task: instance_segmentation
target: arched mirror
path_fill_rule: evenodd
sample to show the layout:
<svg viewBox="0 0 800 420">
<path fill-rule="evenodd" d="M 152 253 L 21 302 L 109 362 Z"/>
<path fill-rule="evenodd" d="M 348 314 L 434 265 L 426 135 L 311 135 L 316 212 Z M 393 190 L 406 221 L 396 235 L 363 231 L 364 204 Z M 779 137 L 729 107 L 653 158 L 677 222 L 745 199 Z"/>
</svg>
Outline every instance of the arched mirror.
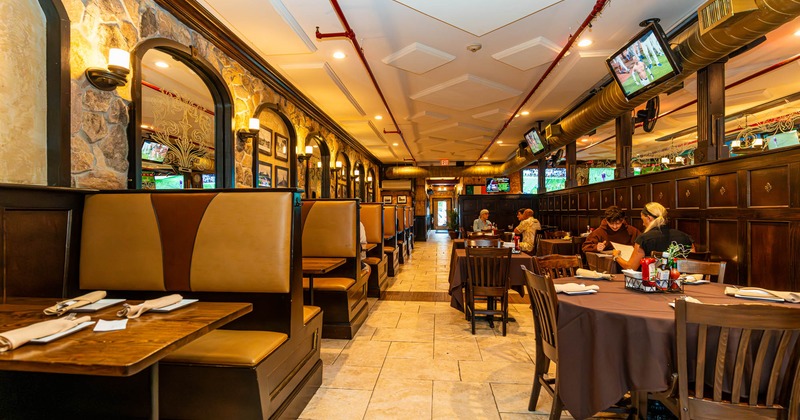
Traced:
<svg viewBox="0 0 800 420">
<path fill-rule="evenodd" d="M 259 120 L 259 132 L 253 141 L 257 143 L 253 148 L 254 155 L 253 162 L 254 166 L 253 171 L 257 176 L 257 182 L 256 187 L 267 188 L 284 188 L 296 186 L 297 173 L 295 166 L 289 164 L 296 161 L 296 156 L 294 148 L 296 134 L 288 119 L 280 112 L 274 104 L 262 104 L 256 111 L 255 117 Z"/>
<path fill-rule="evenodd" d="M 133 188 L 154 189 L 216 188 L 233 186 L 233 153 L 231 142 L 230 96 L 225 85 L 209 65 L 197 57 L 190 48 L 168 40 L 155 39 L 143 42 L 136 50 L 134 65 L 134 79 L 135 123 L 133 127 L 134 136 L 131 148 L 132 166 L 130 183 Z"/>
<path fill-rule="evenodd" d="M 366 196 L 367 194 L 366 201 L 369 202 L 375 202 L 376 198 L 375 191 L 376 191 L 375 184 L 377 180 L 375 176 L 375 173 L 373 169 L 369 169 L 366 181 Z"/>
<path fill-rule="evenodd" d="M 317 134 L 310 134 L 306 140 L 306 145 L 312 146 L 313 152 L 307 161 L 306 191 L 308 191 L 307 198 L 328 198 L 330 187 L 330 152 L 325 142 Z"/>
<path fill-rule="evenodd" d="M 349 159 L 345 154 L 340 152 L 337 156 L 335 166 L 333 173 L 334 174 L 335 198 L 346 198 L 350 197 L 350 175 L 351 167 Z"/>
<path fill-rule="evenodd" d="M 366 176 L 363 164 L 361 162 L 357 162 L 354 166 L 353 172 L 352 185 L 353 197 L 360 198 L 363 203 L 366 199 L 365 194 L 364 181 Z"/>
</svg>

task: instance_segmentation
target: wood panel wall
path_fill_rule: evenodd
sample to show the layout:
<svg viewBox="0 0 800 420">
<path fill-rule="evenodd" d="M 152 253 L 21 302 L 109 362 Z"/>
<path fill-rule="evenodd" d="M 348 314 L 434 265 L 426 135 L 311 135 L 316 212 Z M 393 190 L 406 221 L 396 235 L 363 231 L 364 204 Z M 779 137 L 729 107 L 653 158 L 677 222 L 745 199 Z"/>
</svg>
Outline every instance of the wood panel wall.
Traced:
<svg viewBox="0 0 800 420">
<path fill-rule="evenodd" d="M 692 235 L 699 249 L 711 251 L 712 258 L 727 261 L 726 283 L 789 290 L 800 290 L 800 231 L 800 147 L 766 152 L 755 156 L 743 157 L 547 193 L 538 195 L 539 218 L 544 224 L 557 225 L 574 233 L 584 232 L 586 221 L 593 226 L 599 225 L 604 208 L 615 204 L 626 210 L 629 221 L 641 229 L 640 211 L 647 202 L 656 201 L 669 208 L 670 225 Z"/>
<path fill-rule="evenodd" d="M 503 229 L 510 225 L 516 226 L 519 222 L 516 216 L 517 212 L 520 208 L 532 208 L 537 211 L 536 195 L 526 194 L 504 194 L 490 195 L 463 195 L 458 197 L 458 207 L 460 222 L 460 226 L 470 232 L 474 220 L 479 217 L 479 214 L 482 209 L 486 209 L 490 211 L 489 221 L 496 223 L 499 228 Z"/>
</svg>

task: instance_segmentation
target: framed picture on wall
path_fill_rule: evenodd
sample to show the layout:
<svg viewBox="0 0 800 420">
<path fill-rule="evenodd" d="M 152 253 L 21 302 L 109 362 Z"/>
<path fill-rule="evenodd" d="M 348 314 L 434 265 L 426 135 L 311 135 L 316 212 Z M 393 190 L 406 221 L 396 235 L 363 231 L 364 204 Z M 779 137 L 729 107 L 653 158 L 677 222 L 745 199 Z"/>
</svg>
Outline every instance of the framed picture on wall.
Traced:
<svg viewBox="0 0 800 420">
<path fill-rule="evenodd" d="M 275 166 L 274 187 L 279 188 L 285 188 L 289 187 L 289 172 L 287 167 Z M 276 158 L 277 156 L 277 148 L 276 150 Z"/>
<path fill-rule="evenodd" d="M 258 187 L 264 188 L 268 188 L 272 187 L 272 175 L 273 165 L 270 163 L 259 161 L 258 166 Z"/>
<path fill-rule="evenodd" d="M 403 195 L 397 197 L 397 203 L 400 204 L 406 204 L 407 202 L 407 196 Z"/>
<path fill-rule="evenodd" d="M 284 161 L 288 161 L 288 138 L 276 132 L 274 133 L 275 139 L 275 158 Z M 277 166 L 276 171 L 277 173 Z"/>
<path fill-rule="evenodd" d="M 262 127 L 259 131 L 257 139 L 258 143 L 258 153 L 268 156 L 272 156 L 272 131 L 266 128 Z"/>
<path fill-rule="evenodd" d="M 384 196 L 383 199 L 383 203 L 386 204 L 392 204 L 392 196 Z"/>
</svg>

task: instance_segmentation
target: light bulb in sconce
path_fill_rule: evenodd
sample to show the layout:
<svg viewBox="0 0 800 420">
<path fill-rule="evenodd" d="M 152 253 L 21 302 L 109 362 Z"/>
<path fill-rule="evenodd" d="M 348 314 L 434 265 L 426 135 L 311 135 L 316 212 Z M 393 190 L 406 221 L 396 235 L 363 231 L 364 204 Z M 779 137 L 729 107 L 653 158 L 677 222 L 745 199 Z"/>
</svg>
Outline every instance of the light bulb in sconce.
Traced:
<svg viewBox="0 0 800 420">
<path fill-rule="evenodd" d="M 360 174 L 360 173 L 359 169 L 354 169 L 354 173 L 353 171 L 354 176 L 358 177 Z"/>
<path fill-rule="evenodd" d="M 248 121 L 248 128 L 246 129 L 243 128 L 237 131 L 239 137 L 243 142 L 247 139 L 255 139 L 259 132 L 260 128 L 260 120 L 257 118 L 250 118 Z"/>
<path fill-rule="evenodd" d="M 257 118 L 251 118 L 249 119 L 248 128 L 251 130 L 256 130 L 256 131 L 260 129 L 260 120 Z"/>
<path fill-rule="evenodd" d="M 764 143 L 763 144 L 763 139 L 759 138 L 755 138 L 753 141 L 752 146 L 755 148 L 759 148 L 763 147 Z"/>
<path fill-rule="evenodd" d="M 109 49 L 108 62 L 108 67 L 110 71 L 123 71 L 127 74 L 130 70 L 130 53 L 124 50 L 116 48 Z"/>
<path fill-rule="evenodd" d="M 336 161 L 335 164 L 335 168 L 337 169 L 341 169 L 343 165 L 341 161 Z"/>
<path fill-rule="evenodd" d="M 305 153 L 308 157 L 309 156 L 313 154 L 313 147 L 309 145 L 306 145 L 305 148 Z"/>
<path fill-rule="evenodd" d="M 322 168 L 322 163 L 323 162 L 319 161 L 317 163 L 317 168 Z"/>
<path fill-rule="evenodd" d="M 368 182 L 372 182 L 373 181 L 373 177 L 372 176 L 368 176 L 367 179 Z"/>
<path fill-rule="evenodd" d="M 86 68 L 85 75 L 90 84 L 99 90 L 108 91 L 112 91 L 119 87 L 124 86 L 127 82 L 127 76 L 130 72 L 130 52 L 116 48 L 110 48 L 108 55 L 107 68 Z"/>
<path fill-rule="evenodd" d="M 670 163 L 670 159 L 668 157 L 664 157 L 662 158 L 661 159 L 661 163 L 668 164 Z"/>
</svg>

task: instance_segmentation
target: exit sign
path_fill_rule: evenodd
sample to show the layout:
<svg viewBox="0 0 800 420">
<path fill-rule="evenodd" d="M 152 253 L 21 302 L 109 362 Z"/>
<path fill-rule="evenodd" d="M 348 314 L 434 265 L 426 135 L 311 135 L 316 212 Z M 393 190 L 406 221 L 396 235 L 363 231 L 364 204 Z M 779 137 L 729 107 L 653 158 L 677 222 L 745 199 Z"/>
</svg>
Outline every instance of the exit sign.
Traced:
<svg viewBox="0 0 800 420">
<path fill-rule="evenodd" d="M 441 159 L 440 162 L 441 166 L 448 166 L 449 164 L 449 159 Z"/>
</svg>

